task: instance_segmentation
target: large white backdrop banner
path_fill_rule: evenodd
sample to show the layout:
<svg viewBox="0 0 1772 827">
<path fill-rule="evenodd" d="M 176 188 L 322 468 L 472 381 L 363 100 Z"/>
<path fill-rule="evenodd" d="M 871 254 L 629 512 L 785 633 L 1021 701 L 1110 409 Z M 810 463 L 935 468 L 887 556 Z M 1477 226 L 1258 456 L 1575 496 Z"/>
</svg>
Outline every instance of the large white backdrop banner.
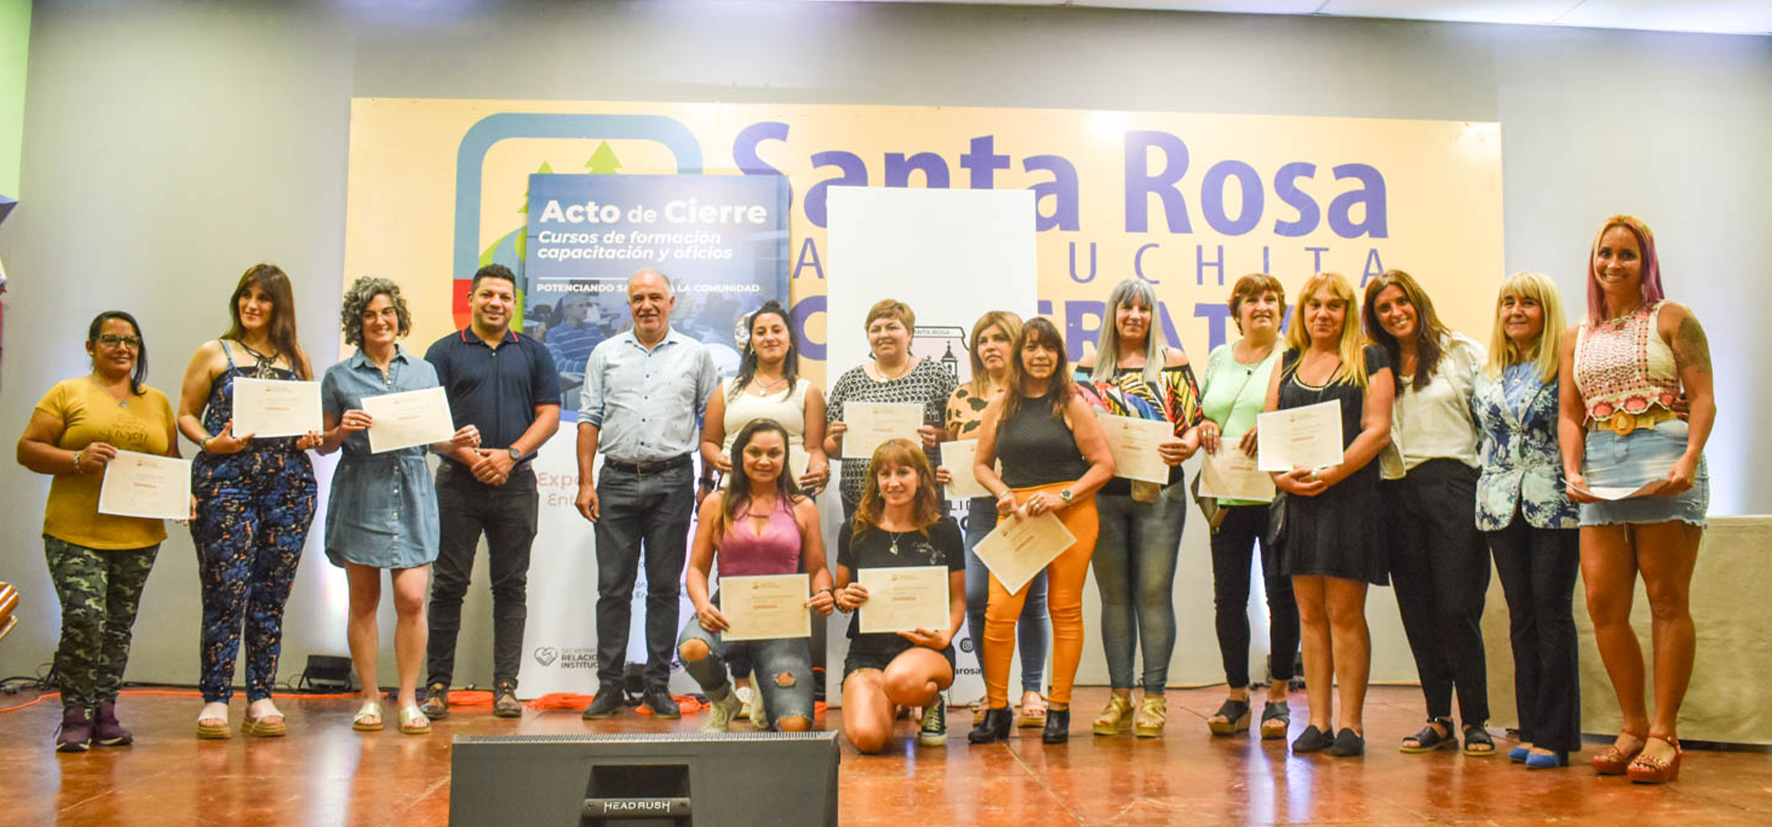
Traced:
<svg viewBox="0 0 1772 827">
<path fill-rule="evenodd" d="M 833 187 L 829 191 L 827 322 L 829 382 L 871 357 L 864 333 L 867 309 L 887 297 L 907 303 L 917 315 L 912 354 L 951 366 L 962 383 L 971 377 L 966 341 L 974 322 L 988 310 L 1006 310 L 1031 318 L 1038 306 L 1034 192 L 1030 191 L 965 190 Z M 953 698 L 966 701 L 982 697 L 984 689 L 978 662 L 965 625 L 954 640 L 958 662 Z M 839 706 L 843 662 L 847 649 L 847 618 L 833 614 L 827 648 L 827 700 Z M 840 499 L 833 491 L 821 499 L 821 517 L 833 566 L 842 518 Z M 964 503 L 959 503 L 954 516 L 964 517 Z"/>
</svg>

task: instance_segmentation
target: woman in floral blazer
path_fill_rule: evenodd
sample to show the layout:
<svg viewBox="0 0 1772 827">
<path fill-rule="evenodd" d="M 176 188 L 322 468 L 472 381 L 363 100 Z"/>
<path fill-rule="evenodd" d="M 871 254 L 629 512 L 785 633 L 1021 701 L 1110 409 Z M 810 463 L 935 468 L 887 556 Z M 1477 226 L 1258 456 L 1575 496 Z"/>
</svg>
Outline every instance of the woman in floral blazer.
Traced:
<svg viewBox="0 0 1772 827">
<path fill-rule="evenodd" d="M 1557 378 L 1560 338 L 1566 326 L 1557 288 L 1547 276 L 1522 272 L 1508 278 L 1500 289 L 1487 367 L 1475 379 L 1470 405 L 1481 432 L 1482 469 L 1477 486 L 1476 526 L 1484 532 L 1500 576 L 1509 610 L 1521 746 L 1509 757 L 1534 769 L 1567 766 L 1569 752 L 1580 750 L 1577 640 L 1572 611 L 1573 588 L 1579 566 L 1578 507 L 1565 494 L 1558 443 L 1559 388 Z"/>
</svg>

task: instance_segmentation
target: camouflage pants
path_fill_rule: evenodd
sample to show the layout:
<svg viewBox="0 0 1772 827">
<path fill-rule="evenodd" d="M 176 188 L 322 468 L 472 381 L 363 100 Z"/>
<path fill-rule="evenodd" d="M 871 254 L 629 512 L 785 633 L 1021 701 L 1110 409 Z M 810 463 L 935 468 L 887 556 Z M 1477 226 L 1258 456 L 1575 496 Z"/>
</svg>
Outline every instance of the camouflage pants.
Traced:
<svg viewBox="0 0 1772 827">
<path fill-rule="evenodd" d="M 103 702 L 114 702 L 123 678 L 140 597 L 160 546 L 126 550 L 95 550 L 45 536 L 47 562 L 62 608 L 62 634 L 55 661 L 64 706 L 91 709 Z"/>
</svg>

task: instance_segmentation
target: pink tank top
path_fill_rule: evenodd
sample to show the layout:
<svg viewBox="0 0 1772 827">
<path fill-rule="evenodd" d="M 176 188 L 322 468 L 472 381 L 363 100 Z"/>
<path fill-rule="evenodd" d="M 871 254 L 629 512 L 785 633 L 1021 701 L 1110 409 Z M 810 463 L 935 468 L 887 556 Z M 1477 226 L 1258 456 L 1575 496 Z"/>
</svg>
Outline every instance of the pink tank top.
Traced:
<svg viewBox="0 0 1772 827">
<path fill-rule="evenodd" d="M 718 546 L 717 559 L 721 576 L 747 576 L 791 574 L 801 571 L 802 535 L 786 498 L 778 499 L 778 507 L 771 513 L 761 535 L 757 532 L 747 506 L 740 509 L 733 524 L 729 526 Z"/>
<path fill-rule="evenodd" d="M 1680 383 L 1671 349 L 1658 333 L 1657 322 L 1662 302 L 1656 302 L 1624 317 L 1591 325 L 1585 321 L 1580 324 L 1575 353 L 1575 380 L 1591 420 L 1604 421 L 1619 411 L 1640 414 L 1656 404 L 1669 409 L 1680 395 Z"/>
</svg>

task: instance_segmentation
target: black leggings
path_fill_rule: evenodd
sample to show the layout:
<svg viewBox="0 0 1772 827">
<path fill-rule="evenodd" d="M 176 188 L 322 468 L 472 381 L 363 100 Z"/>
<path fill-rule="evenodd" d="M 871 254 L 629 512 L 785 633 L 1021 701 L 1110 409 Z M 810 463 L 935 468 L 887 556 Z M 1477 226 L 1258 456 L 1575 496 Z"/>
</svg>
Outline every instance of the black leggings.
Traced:
<svg viewBox="0 0 1772 827">
<path fill-rule="evenodd" d="M 1269 675 L 1276 682 L 1289 682 L 1293 676 L 1300 631 L 1299 615 L 1290 578 L 1280 572 L 1279 549 L 1270 547 L 1262 538 L 1268 525 L 1269 508 L 1266 504 L 1223 506 L 1226 516 L 1211 538 L 1217 638 L 1229 687 L 1245 687 L 1251 684 L 1248 666 L 1251 632 L 1248 617 L 1253 551 L 1258 542 L 1261 548 L 1261 563 L 1270 619 L 1270 642 Z"/>
</svg>

